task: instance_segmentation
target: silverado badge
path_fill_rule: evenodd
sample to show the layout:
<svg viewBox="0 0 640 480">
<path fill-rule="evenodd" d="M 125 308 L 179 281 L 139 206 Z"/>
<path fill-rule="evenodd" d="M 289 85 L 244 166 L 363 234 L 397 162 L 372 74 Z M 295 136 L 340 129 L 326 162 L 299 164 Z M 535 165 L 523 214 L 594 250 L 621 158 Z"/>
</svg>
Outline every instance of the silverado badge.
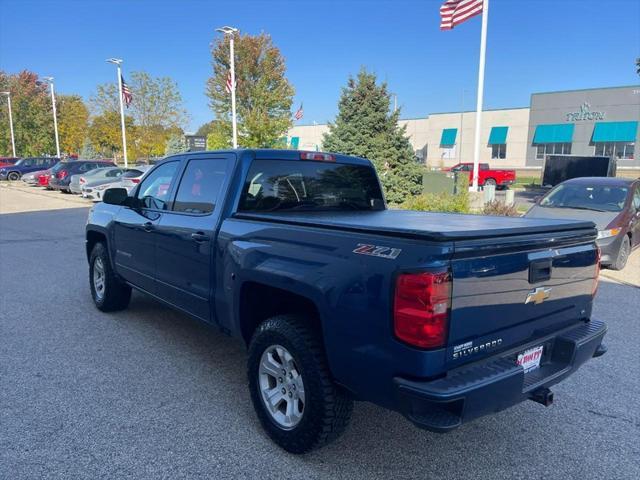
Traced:
<svg viewBox="0 0 640 480">
<path fill-rule="evenodd" d="M 529 292 L 524 303 L 526 304 L 533 303 L 537 305 L 543 302 L 550 297 L 550 295 L 552 288 L 539 287 Z"/>
</svg>

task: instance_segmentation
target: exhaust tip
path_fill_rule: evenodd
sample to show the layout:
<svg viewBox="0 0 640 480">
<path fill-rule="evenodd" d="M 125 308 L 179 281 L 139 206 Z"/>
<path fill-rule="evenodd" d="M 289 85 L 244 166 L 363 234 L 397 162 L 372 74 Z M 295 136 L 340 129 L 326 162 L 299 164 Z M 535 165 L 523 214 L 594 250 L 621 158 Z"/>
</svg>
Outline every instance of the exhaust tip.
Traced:
<svg viewBox="0 0 640 480">
<path fill-rule="evenodd" d="M 552 405 L 554 400 L 554 396 L 553 392 L 549 389 L 545 387 L 541 387 L 533 391 L 530 395 L 529 399 L 536 402 L 548 407 Z"/>
</svg>

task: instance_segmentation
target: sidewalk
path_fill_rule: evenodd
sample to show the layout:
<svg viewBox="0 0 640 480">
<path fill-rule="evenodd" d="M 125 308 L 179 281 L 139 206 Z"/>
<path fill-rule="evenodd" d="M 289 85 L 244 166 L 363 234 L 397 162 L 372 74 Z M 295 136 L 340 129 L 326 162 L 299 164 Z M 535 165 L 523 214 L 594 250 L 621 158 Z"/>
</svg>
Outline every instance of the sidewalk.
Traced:
<svg viewBox="0 0 640 480">
<path fill-rule="evenodd" d="M 632 253 L 625 268 L 621 271 L 617 271 L 604 268 L 601 271 L 601 276 L 626 284 L 638 287 L 640 287 L 640 249 L 638 249 Z"/>
<path fill-rule="evenodd" d="M 47 191 L 40 187 L 31 186 L 27 185 L 22 182 L 9 182 L 5 181 L 0 183 L 0 214 L 19 213 L 24 212 L 48 210 L 55 210 L 71 208 L 90 207 L 93 203 L 76 195 L 64 194 L 57 191 Z"/>
</svg>

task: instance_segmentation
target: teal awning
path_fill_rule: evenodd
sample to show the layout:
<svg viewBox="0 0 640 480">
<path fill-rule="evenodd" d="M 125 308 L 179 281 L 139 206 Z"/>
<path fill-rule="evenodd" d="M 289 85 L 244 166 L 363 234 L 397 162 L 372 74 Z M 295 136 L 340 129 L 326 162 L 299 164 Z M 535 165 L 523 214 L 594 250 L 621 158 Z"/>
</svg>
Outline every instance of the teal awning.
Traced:
<svg viewBox="0 0 640 480">
<path fill-rule="evenodd" d="M 299 142 L 300 138 L 298 137 L 291 137 L 290 143 L 290 147 L 293 149 L 297 149 L 299 145 Z"/>
<path fill-rule="evenodd" d="M 575 124 L 543 124 L 537 126 L 536 129 L 533 141 L 534 144 L 557 143 L 571 143 Z"/>
<path fill-rule="evenodd" d="M 508 126 L 498 126 L 496 127 L 492 127 L 489 138 L 488 145 L 497 145 L 506 144 L 506 140 L 508 131 Z"/>
<path fill-rule="evenodd" d="M 445 146 L 454 145 L 455 143 L 456 138 L 457 134 L 457 128 L 451 128 L 447 129 L 443 129 L 440 144 L 441 145 Z"/>
<path fill-rule="evenodd" d="M 596 122 L 594 129 L 592 139 L 593 142 L 634 142 L 636 139 L 636 134 L 638 127 L 638 121 L 627 121 L 625 122 Z"/>
</svg>

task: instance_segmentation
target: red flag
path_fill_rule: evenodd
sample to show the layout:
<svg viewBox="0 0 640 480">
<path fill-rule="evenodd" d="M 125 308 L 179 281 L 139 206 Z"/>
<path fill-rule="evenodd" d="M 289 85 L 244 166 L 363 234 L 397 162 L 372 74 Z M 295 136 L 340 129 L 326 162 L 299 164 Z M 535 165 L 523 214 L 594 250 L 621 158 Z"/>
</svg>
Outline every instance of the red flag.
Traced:
<svg viewBox="0 0 640 480">
<path fill-rule="evenodd" d="M 441 22 L 440 26 L 441 30 L 451 30 L 457 25 L 473 17 L 482 13 L 483 9 L 483 0 L 447 0 L 440 8 Z"/>
<path fill-rule="evenodd" d="M 125 105 L 128 108 L 132 101 L 133 97 L 133 96 L 130 89 L 127 84 L 126 84 L 122 75 L 121 76 L 122 98 Z"/>
</svg>

